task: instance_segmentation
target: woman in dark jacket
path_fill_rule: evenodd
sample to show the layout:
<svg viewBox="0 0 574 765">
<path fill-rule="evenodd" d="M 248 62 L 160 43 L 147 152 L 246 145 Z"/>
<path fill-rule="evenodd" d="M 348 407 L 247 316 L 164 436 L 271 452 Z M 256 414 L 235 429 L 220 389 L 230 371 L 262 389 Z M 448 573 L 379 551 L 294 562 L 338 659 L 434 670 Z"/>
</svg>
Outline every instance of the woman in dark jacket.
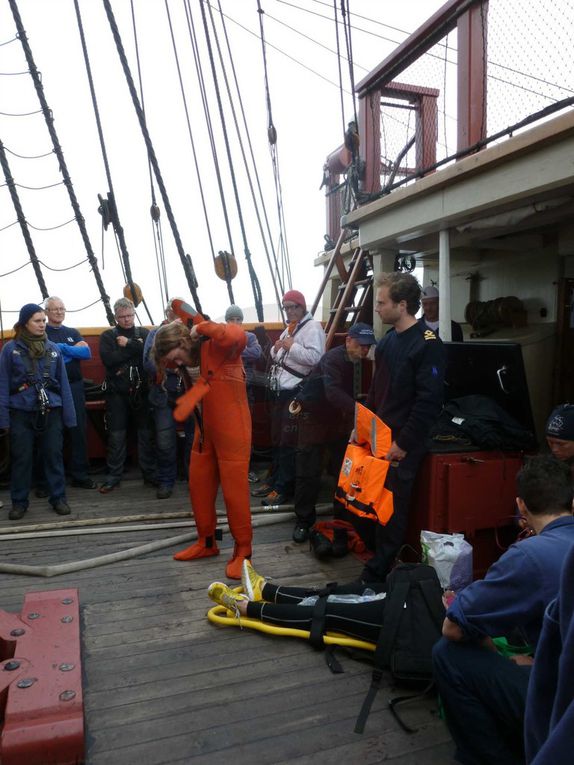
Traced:
<svg viewBox="0 0 574 765">
<path fill-rule="evenodd" d="M 12 508 L 8 515 L 11 520 L 20 520 L 27 510 L 33 474 L 34 450 L 36 445 L 39 460 L 43 465 L 50 503 L 57 514 L 66 515 L 71 512 L 66 500 L 62 449 L 63 441 L 63 426 L 75 427 L 76 419 L 73 401 L 62 355 L 56 345 L 48 340 L 45 332 L 46 318 L 44 310 L 38 305 L 29 302 L 20 309 L 18 321 L 14 326 L 15 337 L 3 346 L 0 358 L 0 429 L 9 430 L 11 457 L 11 492 Z"/>
</svg>

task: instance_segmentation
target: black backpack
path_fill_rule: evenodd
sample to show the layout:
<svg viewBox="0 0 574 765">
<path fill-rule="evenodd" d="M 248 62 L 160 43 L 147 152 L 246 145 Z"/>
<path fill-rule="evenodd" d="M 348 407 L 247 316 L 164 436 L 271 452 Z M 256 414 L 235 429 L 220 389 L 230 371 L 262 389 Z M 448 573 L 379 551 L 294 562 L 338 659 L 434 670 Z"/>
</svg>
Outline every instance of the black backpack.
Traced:
<svg viewBox="0 0 574 765">
<path fill-rule="evenodd" d="M 391 710 L 404 729 L 411 732 L 396 713 L 394 705 L 428 693 L 432 685 L 432 648 L 441 636 L 445 610 L 442 600 L 443 592 L 435 569 L 428 565 L 417 563 L 401 563 L 394 568 L 386 579 L 387 589 L 383 626 L 380 632 L 374 657 L 374 667 L 371 684 L 356 723 L 355 732 L 362 733 L 374 699 L 380 686 L 384 670 L 390 671 L 392 678 L 398 683 L 427 686 L 421 694 L 395 698 L 389 702 Z"/>
</svg>

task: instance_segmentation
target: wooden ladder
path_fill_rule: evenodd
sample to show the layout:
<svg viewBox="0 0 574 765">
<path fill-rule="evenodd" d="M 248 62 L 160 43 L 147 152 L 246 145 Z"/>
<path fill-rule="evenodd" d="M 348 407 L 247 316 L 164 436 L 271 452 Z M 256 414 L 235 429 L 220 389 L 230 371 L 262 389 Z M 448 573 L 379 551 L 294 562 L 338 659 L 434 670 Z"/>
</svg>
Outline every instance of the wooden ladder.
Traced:
<svg viewBox="0 0 574 765">
<path fill-rule="evenodd" d="M 342 230 L 340 235 L 326 267 L 322 282 L 310 312 L 314 314 L 331 276 L 334 267 L 336 266 L 341 281 L 325 327 L 326 336 L 326 350 L 331 347 L 337 334 L 344 334 L 344 328 L 347 323 L 351 326 L 363 318 L 362 314 L 367 307 L 373 292 L 373 276 L 370 256 L 361 247 L 354 250 L 347 268 L 341 255 L 341 249 L 348 233 Z"/>
</svg>

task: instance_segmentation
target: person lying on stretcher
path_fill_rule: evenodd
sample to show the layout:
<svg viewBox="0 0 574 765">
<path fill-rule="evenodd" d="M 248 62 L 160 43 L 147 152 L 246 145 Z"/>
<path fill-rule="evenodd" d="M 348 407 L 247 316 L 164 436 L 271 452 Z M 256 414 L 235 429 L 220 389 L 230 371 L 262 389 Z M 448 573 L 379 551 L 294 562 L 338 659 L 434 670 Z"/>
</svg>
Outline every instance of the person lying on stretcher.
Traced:
<svg viewBox="0 0 574 765">
<path fill-rule="evenodd" d="M 236 615 L 258 620 L 275 627 L 304 630 L 310 632 L 317 598 L 328 592 L 325 614 L 325 631 L 340 633 L 362 640 L 376 643 L 383 621 L 386 591 L 384 582 L 363 584 L 359 582 L 330 586 L 324 589 L 280 586 L 271 584 L 252 567 L 250 561 L 245 559 L 242 569 L 242 594 L 220 582 L 213 582 L 208 589 L 208 595 L 211 600 Z"/>
</svg>

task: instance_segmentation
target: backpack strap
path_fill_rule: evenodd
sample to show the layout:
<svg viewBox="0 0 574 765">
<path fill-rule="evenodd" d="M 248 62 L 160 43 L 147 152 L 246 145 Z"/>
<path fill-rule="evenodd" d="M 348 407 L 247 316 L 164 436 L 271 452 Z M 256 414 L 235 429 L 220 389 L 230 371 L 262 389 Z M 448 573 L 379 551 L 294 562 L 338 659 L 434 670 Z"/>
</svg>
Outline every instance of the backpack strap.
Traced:
<svg viewBox="0 0 574 765">
<path fill-rule="evenodd" d="M 402 718 L 397 708 L 400 705 L 404 705 L 416 700 L 421 700 L 428 695 L 435 688 L 435 682 L 433 678 L 428 685 L 420 692 L 416 694 L 395 697 L 388 700 L 389 709 L 400 726 L 406 733 L 414 733 L 418 732 L 418 728 L 414 728 L 408 725 Z"/>
<path fill-rule="evenodd" d="M 356 733 L 363 733 L 373 702 L 380 687 L 383 674 L 383 669 L 389 666 L 390 656 L 402 617 L 404 605 L 411 585 L 408 581 L 395 583 L 386 598 L 383 626 L 380 631 L 374 658 L 374 667 L 370 686 L 359 713 L 354 729 Z"/>
<path fill-rule="evenodd" d="M 315 604 L 312 617 L 309 639 L 309 641 L 315 649 L 321 649 L 324 647 L 323 640 L 323 635 L 325 631 L 325 622 L 326 608 L 328 595 L 320 595 Z"/>
</svg>

